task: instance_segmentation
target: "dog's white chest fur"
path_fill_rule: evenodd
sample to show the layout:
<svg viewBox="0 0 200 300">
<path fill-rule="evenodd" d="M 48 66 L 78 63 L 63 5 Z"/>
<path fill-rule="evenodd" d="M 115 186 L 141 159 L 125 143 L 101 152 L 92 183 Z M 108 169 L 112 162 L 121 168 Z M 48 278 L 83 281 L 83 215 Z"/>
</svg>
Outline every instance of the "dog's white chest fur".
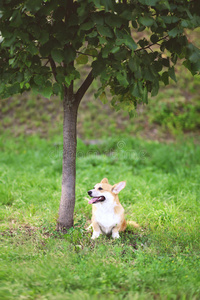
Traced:
<svg viewBox="0 0 200 300">
<path fill-rule="evenodd" d="M 94 214 L 95 216 L 95 218 L 101 229 L 105 234 L 110 234 L 114 226 L 116 226 L 120 221 L 120 217 L 119 215 L 115 213 L 114 208 L 117 204 L 105 203 L 98 203 L 97 206 L 97 208 Z"/>
</svg>

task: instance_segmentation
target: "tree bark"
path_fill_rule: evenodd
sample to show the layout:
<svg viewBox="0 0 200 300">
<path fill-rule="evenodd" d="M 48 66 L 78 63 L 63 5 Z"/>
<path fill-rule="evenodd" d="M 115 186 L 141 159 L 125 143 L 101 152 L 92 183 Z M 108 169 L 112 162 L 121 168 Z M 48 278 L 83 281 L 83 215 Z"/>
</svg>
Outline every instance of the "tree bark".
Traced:
<svg viewBox="0 0 200 300">
<path fill-rule="evenodd" d="M 62 182 L 62 191 L 60 204 L 59 211 L 59 216 L 57 222 L 57 230 L 65 232 L 74 225 L 73 217 L 75 202 L 75 194 L 76 172 L 76 158 L 77 136 L 76 128 L 77 126 L 77 118 L 78 108 L 81 101 L 84 95 L 88 89 L 92 82 L 94 78 L 91 71 L 86 78 L 78 90 L 76 94 L 74 94 L 73 89 L 73 81 L 69 88 L 64 87 L 64 93 L 63 108 L 64 112 L 63 131 L 63 159 Z"/>
<path fill-rule="evenodd" d="M 75 190 L 76 168 L 76 156 L 77 136 L 76 131 L 77 119 L 77 115 L 79 103 L 77 102 L 73 93 L 73 89 L 69 89 L 65 88 L 64 93 L 63 108 L 64 112 L 63 131 L 63 159 L 62 182 L 62 191 L 60 204 L 59 211 L 59 217 L 57 223 L 57 230 L 65 231 L 73 226 L 73 215 L 75 203 Z"/>
</svg>

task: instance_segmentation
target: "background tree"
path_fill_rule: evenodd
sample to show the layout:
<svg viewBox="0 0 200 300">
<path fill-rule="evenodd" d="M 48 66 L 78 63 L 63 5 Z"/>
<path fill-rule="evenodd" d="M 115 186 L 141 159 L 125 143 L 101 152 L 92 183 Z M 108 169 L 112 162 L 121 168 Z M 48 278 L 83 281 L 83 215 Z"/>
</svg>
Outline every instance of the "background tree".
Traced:
<svg viewBox="0 0 200 300">
<path fill-rule="evenodd" d="M 25 1 L 17 0 L 0 0 L 0 95 L 5 98 L 31 89 L 49 98 L 52 94 L 59 95 L 63 100 L 64 121 L 63 126 L 63 166 L 62 189 L 58 222 L 58 229 L 63 230 L 73 226 L 73 215 L 75 200 L 76 129 L 78 107 L 82 98 L 94 79 L 98 77 L 101 85 L 96 95 L 103 100 L 106 96 L 105 88 L 110 86 L 110 91 L 113 97 L 111 102 L 117 109 L 126 108 L 131 114 L 139 102 L 148 103 L 148 95 L 154 96 L 158 93 L 160 81 L 169 84 L 169 78 L 176 80 L 174 67 L 178 58 L 182 59 L 184 66 L 190 70 L 193 75 L 200 73 L 200 51 L 187 38 L 187 29 L 192 29 L 200 25 L 200 4 L 193 0 L 134 0 L 130 1 L 96 0 L 62 0 L 58 1 L 50 0 L 29 0 Z M 75 92 L 74 88 L 74 82 L 80 79 L 79 65 L 87 65 L 91 68 L 88 74 Z"/>
</svg>

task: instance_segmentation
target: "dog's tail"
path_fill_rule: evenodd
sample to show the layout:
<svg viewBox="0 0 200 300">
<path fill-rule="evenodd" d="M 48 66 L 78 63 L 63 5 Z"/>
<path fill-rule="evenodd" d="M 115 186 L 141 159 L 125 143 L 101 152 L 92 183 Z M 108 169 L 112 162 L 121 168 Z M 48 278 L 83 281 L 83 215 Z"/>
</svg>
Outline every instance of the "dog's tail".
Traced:
<svg viewBox="0 0 200 300">
<path fill-rule="evenodd" d="M 128 225 L 135 228 L 139 228 L 140 227 L 139 224 L 135 223 L 137 222 L 131 221 L 127 221 L 127 225 Z"/>
</svg>

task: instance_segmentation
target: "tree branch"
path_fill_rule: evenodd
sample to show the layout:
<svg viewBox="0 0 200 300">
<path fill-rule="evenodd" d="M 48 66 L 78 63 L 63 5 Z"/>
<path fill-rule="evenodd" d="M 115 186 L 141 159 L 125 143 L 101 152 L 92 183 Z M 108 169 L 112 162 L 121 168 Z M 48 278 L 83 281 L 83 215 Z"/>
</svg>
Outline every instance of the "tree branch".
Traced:
<svg viewBox="0 0 200 300">
<path fill-rule="evenodd" d="M 51 61 L 48 59 L 46 63 L 45 62 L 44 66 L 48 66 L 46 65 Z"/>
<path fill-rule="evenodd" d="M 85 55 L 93 57 L 97 57 L 97 55 L 94 55 L 85 53 L 78 51 L 75 52 L 82 55 Z"/>
<path fill-rule="evenodd" d="M 167 37 L 170 37 L 167 35 L 157 41 L 156 43 L 153 43 L 147 46 L 139 48 L 140 49 L 137 49 L 134 51 L 135 53 L 146 49 L 150 49 L 152 52 L 151 47 L 155 45 L 159 42 L 165 39 L 165 41 Z"/>
<path fill-rule="evenodd" d="M 80 103 L 81 100 L 86 92 L 90 86 L 92 82 L 94 79 L 93 74 L 92 76 L 92 71 L 90 71 L 90 72 L 83 83 L 82 83 L 81 87 L 80 87 L 75 95 L 76 101 L 78 101 Z"/>
</svg>

